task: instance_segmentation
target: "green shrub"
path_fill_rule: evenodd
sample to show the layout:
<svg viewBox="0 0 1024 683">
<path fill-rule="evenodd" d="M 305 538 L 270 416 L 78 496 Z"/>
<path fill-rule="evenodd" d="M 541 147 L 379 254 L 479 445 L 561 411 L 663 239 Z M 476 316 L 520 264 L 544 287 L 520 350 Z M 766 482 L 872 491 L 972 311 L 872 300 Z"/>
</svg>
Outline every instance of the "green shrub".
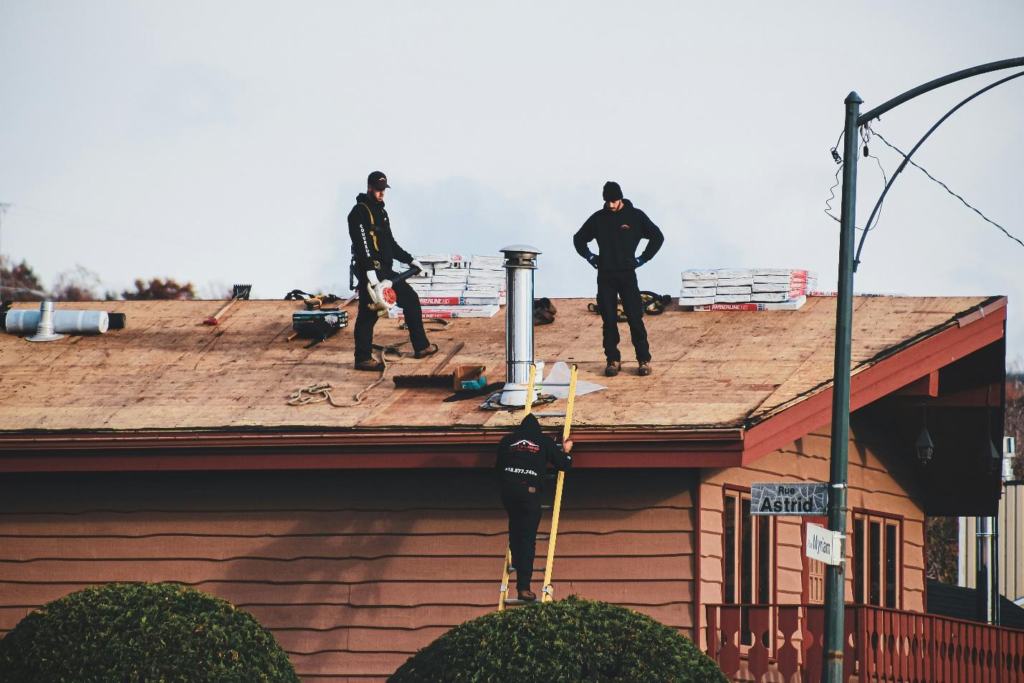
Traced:
<svg viewBox="0 0 1024 683">
<path fill-rule="evenodd" d="M 625 608 L 572 597 L 554 603 L 529 605 L 489 614 L 456 627 L 414 655 L 389 679 L 389 683 L 432 682 L 544 683 L 589 681 L 593 682 L 728 683 L 720 668 L 688 639 L 648 617 Z"/>
<path fill-rule="evenodd" d="M 85 589 L 56 600 L 27 615 L 0 643 L 0 682 L 13 683 L 300 683 L 290 661 L 272 634 L 247 613 L 218 598 L 173 584 L 128 583 Z"/>
</svg>

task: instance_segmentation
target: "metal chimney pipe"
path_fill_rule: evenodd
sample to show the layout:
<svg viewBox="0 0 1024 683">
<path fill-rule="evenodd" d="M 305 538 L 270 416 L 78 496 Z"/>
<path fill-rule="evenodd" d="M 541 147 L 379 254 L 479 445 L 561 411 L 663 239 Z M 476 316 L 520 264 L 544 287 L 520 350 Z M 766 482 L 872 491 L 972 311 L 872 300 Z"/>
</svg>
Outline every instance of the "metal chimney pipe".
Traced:
<svg viewBox="0 0 1024 683">
<path fill-rule="evenodd" d="M 52 301 L 42 301 L 40 307 L 40 319 L 36 334 L 28 338 L 28 341 L 35 342 L 44 342 L 58 340 L 65 336 L 62 334 L 56 334 L 54 328 L 54 305 Z"/>
<path fill-rule="evenodd" d="M 537 267 L 536 258 L 541 252 L 537 248 L 526 245 L 511 245 L 500 250 L 504 253 L 507 284 L 506 329 L 506 384 L 500 400 L 501 405 L 525 406 L 530 365 L 534 363 L 534 329 L 533 325 L 534 273 Z"/>
</svg>

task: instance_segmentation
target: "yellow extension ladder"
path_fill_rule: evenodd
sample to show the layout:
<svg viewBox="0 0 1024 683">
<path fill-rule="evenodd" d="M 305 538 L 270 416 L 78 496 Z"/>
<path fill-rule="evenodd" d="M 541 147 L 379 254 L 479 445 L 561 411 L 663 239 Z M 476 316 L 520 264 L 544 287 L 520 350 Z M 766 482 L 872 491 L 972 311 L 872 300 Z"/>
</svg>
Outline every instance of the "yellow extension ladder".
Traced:
<svg viewBox="0 0 1024 683">
<path fill-rule="evenodd" d="M 546 540 L 548 544 L 547 557 L 544 574 L 541 602 L 551 602 L 553 598 L 553 589 L 551 584 L 564 479 L 564 471 L 558 471 L 553 504 L 549 506 L 542 505 L 542 509 L 548 508 L 552 510 L 551 524 L 549 534 L 545 537 L 538 535 L 538 540 Z M 528 602 L 508 597 L 510 571 L 512 567 L 511 550 L 506 548 L 498 606 L 498 611 L 503 611 L 506 606 L 515 606 L 530 603 Z M 578 366 L 574 364 L 571 369 L 569 388 L 563 433 L 563 443 L 569 438 L 571 428 L 578 370 Z M 523 417 L 531 413 L 534 389 L 536 366 L 531 365 Z"/>
</svg>

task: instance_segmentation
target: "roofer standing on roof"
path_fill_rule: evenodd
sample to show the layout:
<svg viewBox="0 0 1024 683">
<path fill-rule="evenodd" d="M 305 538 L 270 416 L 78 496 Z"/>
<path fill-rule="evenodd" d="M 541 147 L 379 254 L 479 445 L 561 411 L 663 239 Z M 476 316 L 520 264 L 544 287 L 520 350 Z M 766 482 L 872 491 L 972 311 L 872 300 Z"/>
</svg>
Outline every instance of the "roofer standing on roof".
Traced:
<svg viewBox="0 0 1024 683">
<path fill-rule="evenodd" d="M 359 309 L 354 331 L 355 349 L 355 370 L 380 371 L 384 364 L 372 357 L 373 330 L 378 318 L 377 312 L 370 308 L 371 302 L 370 288 L 379 284 L 380 280 L 396 277 L 392 261 L 397 260 L 423 271 L 422 264 L 398 245 L 393 236 L 384 201 L 385 192 L 390 186 L 385 175 L 378 170 L 368 174 L 367 191 L 356 196 L 356 203 L 347 218 L 359 291 Z M 403 281 L 393 284 L 398 306 L 402 308 L 416 358 L 423 358 L 437 352 L 437 346 L 428 341 L 423 325 L 421 308 L 418 296 L 408 283 Z"/>
<path fill-rule="evenodd" d="M 638 374 L 646 376 L 651 373 L 651 356 L 643 317 L 644 313 L 635 270 L 654 258 L 664 242 L 663 234 L 644 212 L 634 207 L 629 200 L 624 198 L 619 183 L 608 181 L 603 188 L 604 207 L 591 216 L 574 236 L 573 240 L 576 251 L 597 270 L 597 303 L 603 324 L 603 344 L 607 362 L 605 374 L 610 377 L 617 375 L 621 369 L 621 358 L 618 348 L 620 338 L 617 323 L 617 299 L 621 297 L 623 310 L 627 319 L 639 367 Z M 647 239 L 648 243 L 642 254 L 637 258 L 636 251 L 641 239 Z M 598 242 L 599 254 L 591 252 L 588 245 L 593 240 Z"/>
<path fill-rule="evenodd" d="M 567 471 L 571 466 L 572 440 L 566 440 L 561 449 L 553 439 L 543 434 L 536 416 L 528 413 L 519 427 L 500 441 L 497 454 L 496 469 L 499 475 L 502 501 L 509 518 L 509 547 L 515 569 L 518 597 L 522 600 L 536 600 L 536 595 L 530 590 L 535 556 L 536 538 L 541 516 L 540 498 L 548 462 L 552 463 L 558 471 Z"/>
</svg>

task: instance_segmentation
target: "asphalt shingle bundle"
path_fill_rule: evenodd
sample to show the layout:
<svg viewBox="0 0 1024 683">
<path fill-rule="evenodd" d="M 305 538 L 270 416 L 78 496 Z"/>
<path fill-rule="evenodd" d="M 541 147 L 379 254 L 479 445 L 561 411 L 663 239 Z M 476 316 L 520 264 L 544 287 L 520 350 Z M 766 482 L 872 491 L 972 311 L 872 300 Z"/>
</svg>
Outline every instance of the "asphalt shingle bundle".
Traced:
<svg viewBox="0 0 1024 683">
<path fill-rule="evenodd" d="M 808 291 L 816 287 L 816 275 L 812 272 L 802 269 L 770 268 L 753 268 L 749 269 L 694 269 L 683 271 L 679 304 L 688 310 L 701 311 L 720 310 L 796 310 L 805 303 Z"/>
<path fill-rule="evenodd" d="M 506 283 L 503 257 L 499 255 L 473 255 L 469 260 L 458 254 L 423 254 L 416 257 L 425 267 L 425 271 L 409 279 L 410 286 L 418 293 L 425 318 L 487 317 L 492 317 L 506 301 Z M 401 309 L 393 309 L 390 317 L 402 317 Z"/>
</svg>

